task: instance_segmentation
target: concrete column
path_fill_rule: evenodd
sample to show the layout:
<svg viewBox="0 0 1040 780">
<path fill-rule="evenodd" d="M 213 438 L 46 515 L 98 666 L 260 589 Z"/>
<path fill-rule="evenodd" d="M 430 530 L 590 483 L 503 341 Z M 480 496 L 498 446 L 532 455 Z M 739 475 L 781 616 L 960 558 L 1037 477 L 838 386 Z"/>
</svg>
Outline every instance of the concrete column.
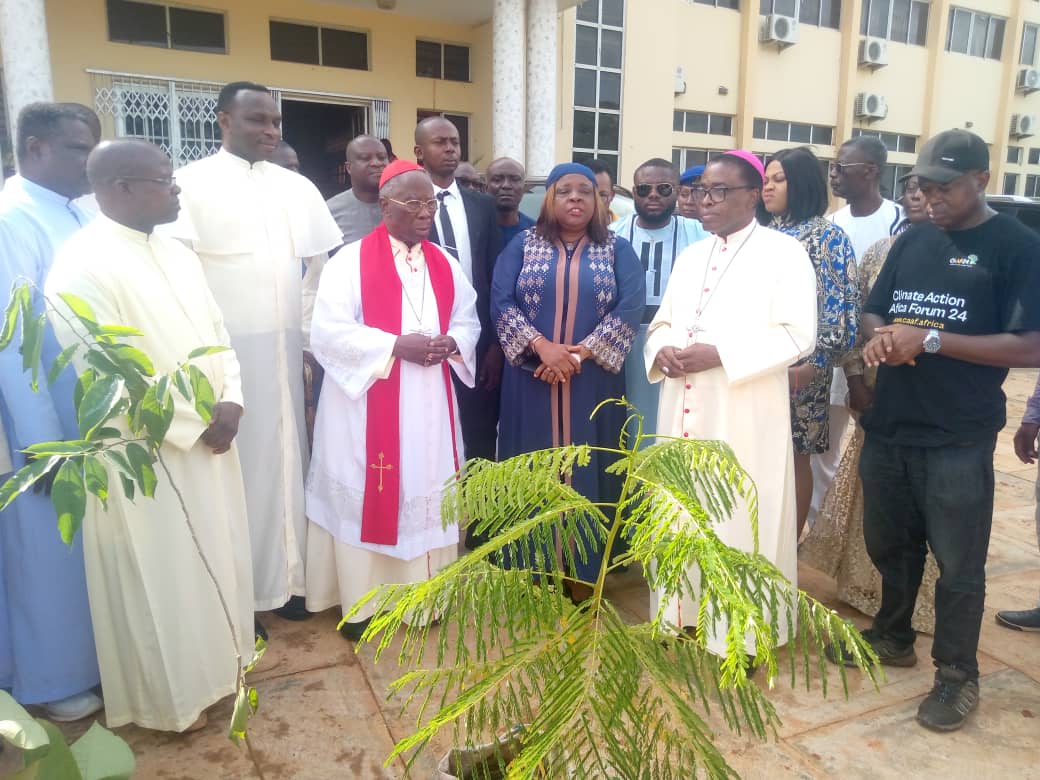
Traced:
<svg viewBox="0 0 1040 780">
<path fill-rule="evenodd" d="M 529 0 L 527 20 L 527 46 L 526 153 L 527 172 L 530 177 L 542 177 L 547 175 L 555 163 L 555 148 L 557 117 L 558 28 L 558 0 Z"/>
<path fill-rule="evenodd" d="M 50 101 L 54 99 L 44 0 L 0 0 L 0 47 L 3 57 L 6 105 L 10 124 L 14 125 L 19 111 L 27 104 L 36 101 Z"/>
<path fill-rule="evenodd" d="M 492 160 L 505 156 L 524 162 L 525 158 L 525 139 L 524 135 L 525 117 L 525 17 L 524 0 L 494 0 L 492 28 Z"/>
</svg>

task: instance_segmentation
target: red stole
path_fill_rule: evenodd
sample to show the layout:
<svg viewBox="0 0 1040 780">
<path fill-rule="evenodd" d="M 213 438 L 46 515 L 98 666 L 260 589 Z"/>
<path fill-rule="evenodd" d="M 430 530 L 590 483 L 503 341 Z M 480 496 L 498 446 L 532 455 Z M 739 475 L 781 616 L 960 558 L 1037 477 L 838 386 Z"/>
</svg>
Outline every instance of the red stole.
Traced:
<svg viewBox="0 0 1040 780">
<path fill-rule="evenodd" d="M 377 381 L 367 392 L 366 449 L 366 473 L 361 536 L 361 542 L 386 545 L 397 545 L 400 496 L 400 358 L 397 358 L 387 379 Z M 363 318 L 365 325 L 401 336 L 403 289 L 395 264 L 387 228 L 381 223 L 374 231 L 361 240 L 360 269 Z M 428 241 L 422 241 L 422 248 L 438 311 L 441 334 L 447 334 L 454 299 L 454 284 L 451 266 L 438 247 Z M 445 360 L 441 365 L 448 405 L 456 471 L 459 466 L 457 453 L 452 386 L 449 365 Z"/>
</svg>

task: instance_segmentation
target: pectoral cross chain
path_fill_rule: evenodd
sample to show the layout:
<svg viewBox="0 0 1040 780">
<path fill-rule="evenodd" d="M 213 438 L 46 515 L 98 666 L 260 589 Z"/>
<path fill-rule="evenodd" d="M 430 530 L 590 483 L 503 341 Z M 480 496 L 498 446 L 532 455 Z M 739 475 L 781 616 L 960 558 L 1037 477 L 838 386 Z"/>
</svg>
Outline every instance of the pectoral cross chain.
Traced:
<svg viewBox="0 0 1040 780">
<path fill-rule="evenodd" d="M 370 468 L 378 470 L 379 474 L 379 482 L 377 488 L 379 492 L 383 492 L 383 475 L 384 471 L 393 469 L 393 464 L 384 464 L 384 452 L 378 452 L 379 464 L 370 464 Z"/>
</svg>

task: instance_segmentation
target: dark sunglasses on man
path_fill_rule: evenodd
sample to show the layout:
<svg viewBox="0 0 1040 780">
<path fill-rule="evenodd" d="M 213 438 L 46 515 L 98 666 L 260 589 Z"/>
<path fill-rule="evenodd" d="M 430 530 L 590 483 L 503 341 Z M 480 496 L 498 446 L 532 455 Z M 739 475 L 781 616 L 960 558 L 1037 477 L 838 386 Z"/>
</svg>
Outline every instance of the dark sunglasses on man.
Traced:
<svg viewBox="0 0 1040 780">
<path fill-rule="evenodd" d="M 642 198 L 648 197 L 655 188 L 658 195 L 665 198 L 669 197 L 673 194 L 675 187 L 670 183 L 659 183 L 655 185 L 647 184 L 640 184 L 635 186 L 633 190 L 636 195 Z"/>
</svg>

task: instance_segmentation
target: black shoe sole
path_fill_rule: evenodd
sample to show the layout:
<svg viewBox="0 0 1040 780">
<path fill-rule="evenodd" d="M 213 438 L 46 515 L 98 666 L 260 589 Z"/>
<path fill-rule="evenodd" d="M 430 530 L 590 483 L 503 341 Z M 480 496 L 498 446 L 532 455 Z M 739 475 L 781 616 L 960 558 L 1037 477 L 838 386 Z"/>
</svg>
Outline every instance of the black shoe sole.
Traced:
<svg viewBox="0 0 1040 780">
<path fill-rule="evenodd" d="M 364 620 L 355 622 L 349 622 L 344 624 L 338 629 L 341 636 L 349 641 L 354 642 L 359 641 L 366 628 L 367 628 L 372 619 L 371 617 Z"/>
</svg>

